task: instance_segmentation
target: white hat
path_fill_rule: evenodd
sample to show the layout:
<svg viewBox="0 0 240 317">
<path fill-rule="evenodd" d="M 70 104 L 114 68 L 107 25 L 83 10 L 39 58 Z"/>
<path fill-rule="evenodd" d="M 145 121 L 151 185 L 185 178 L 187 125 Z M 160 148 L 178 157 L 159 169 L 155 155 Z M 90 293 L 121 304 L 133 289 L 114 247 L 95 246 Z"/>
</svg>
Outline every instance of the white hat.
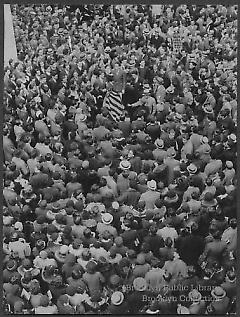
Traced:
<svg viewBox="0 0 240 317">
<path fill-rule="evenodd" d="M 109 213 L 103 213 L 102 216 L 102 222 L 105 224 L 111 224 L 111 223 L 113 220 L 113 216 Z"/>
<path fill-rule="evenodd" d="M 131 167 L 131 163 L 129 161 L 125 160 L 123 160 L 122 162 L 121 160 L 119 167 L 123 170 L 129 170 Z"/>
<path fill-rule="evenodd" d="M 3 225 L 7 226 L 10 225 L 11 225 L 13 218 L 9 216 L 6 217 L 5 215 L 3 218 Z"/>
<path fill-rule="evenodd" d="M 147 187 L 151 190 L 156 190 L 157 186 L 156 181 L 154 180 L 149 181 L 147 183 Z"/>
<path fill-rule="evenodd" d="M 59 250 L 58 254 L 60 254 L 62 256 L 67 255 L 69 251 L 69 247 L 66 245 L 62 245 Z"/>
<path fill-rule="evenodd" d="M 226 167 L 230 169 L 233 168 L 233 164 L 232 161 L 226 161 Z"/>
<path fill-rule="evenodd" d="M 151 90 L 150 86 L 148 85 L 150 84 L 144 84 L 143 87 L 143 94 L 149 93 Z"/>
<path fill-rule="evenodd" d="M 208 143 L 208 138 L 205 136 L 204 135 L 201 139 L 201 143 L 206 144 Z"/>
<path fill-rule="evenodd" d="M 218 300 L 222 299 L 226 296 L 226 292 L 222 287 L 218 286 L 214 288 L 211 292 L 211 294 L 214 299 L 218 299 Z"/>
<path fill-rule="evenodd" d="M 111 301 L 113 305 L 121 305 L 124 299 L 124 296 L 122 292 L 118 291 L 117 291 L 113 293 L 111 297 Z"/>
<path fill-rule="evenodd" d="M 164 148 L 164 141 L 163 140 L 158 138 L 158 140 L 157 138 L 154 144 L 158 147 L 157 148 L 161 149 Z"/>
<path fill-rule="evenodd" d="M 85 160 L 82 162 L 82 167 L 84 168 L 88 168 L 89 166 L 89 161 Z"/>
<path fill-rule="evenodd" d="M 15 229 L 18 230 L 22 231 L 23 229 L 23 224 L 20 222 L 16 222 L 14 226 Z"/>
<path fill-rule="evenodd" d="M 147 283 L 145 279 L 141 277 L 138 277 L 134 279 L 133 284 L 134 289 L 138 291 L 145 291 L 147 287 Z"/>
<path fill-rule="evenodd" d="M 112 202 L 112 208 L 116 210 L 119 208 L 119 203 L 117 201 L 113 201 L 115 202 Z"/>
<path fill-rule="evenodd" d="M 134 157 L 133 151 L 131 149 L 128 153 L 128 157 L 129 159 Z"/>
<path fill-rule="evenodd" d="M 79 116 L 77 117 L 79 121 L 85 122 L 84 121 L 87 119 L 87 115 L 82 113 L 77 115 Z"/>
<path fill-rule="evenodd" d="M 172 147 L 167 150 L 167 155 L 170 157 L 174 158 L 176 156 L 176 152 L 174 148 Z"/>
<path fill-rule="evenodd" d="M 230 139 L 235 143 L 237 142 L 237 140 L 236 135 L 232 133 L 233 134 L 231 134 L 227 137 Z"/>
<path fill-rule="evenodd" d="M 194 174 L 198 171 L 197 170 L 196 164 L 195 166 L 192 162 L 187 168 L 187 171 L 188 169 L 189 173 Z"/>
<path fill-rule="evenodd" d="M 235 190 L 235 186 L 231 184 L 229 186 L 225 186 L 226 193 L 228 194 Z"/>
</svg>

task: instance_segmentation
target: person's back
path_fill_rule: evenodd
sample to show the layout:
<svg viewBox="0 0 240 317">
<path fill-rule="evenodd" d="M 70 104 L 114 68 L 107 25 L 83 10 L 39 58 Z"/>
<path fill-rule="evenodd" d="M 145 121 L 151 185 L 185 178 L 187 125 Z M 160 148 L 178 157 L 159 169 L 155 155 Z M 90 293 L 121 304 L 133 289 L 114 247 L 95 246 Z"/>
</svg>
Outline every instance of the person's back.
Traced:
<svg viewBox="0 0 240 317">
<path fill-rule="evenodd" d="M 129 247 L 127 248 L 131 249 L 135 247 L 135 243 L 134 243 L 137 237 L 137 231 L 135 230 L 129 229 L 131 230 L 124 231 L 120 236 L 122 237 L 124 246 Z"/>
<path fill-rule="evenodd" d="M 96 291 L 98 290 L 100 291 L 102 287 L 101 288 L 101 283 L 103 283 L 105 279 L 104 279 L 103 275 L 99 272 L 96 272 L 92 274 L 85 272 L 82 277 L 84 282 L 87 284 L 90 294 L 92 294 Z"/>
<path fill-rule="evenodd" d="M 169 157 L 167 157 L 164 161 L 165 165 L 166 164 L 168 168 L 168 184 L 169 184 L 173 181 L 174 177 L 174 168 L 180 165 L 180 162 L 177 160 L 173 158 Z"/>
<path fill-rule="evenodd" d="M 4 135 L 3 138 L 3 145 L 4 157 L 5 161 L 11 162 L 13 153 L 15 149 L 15 147 L 12 141 L 8 137 Z"/>
<path fill-rule="evenodd" d="M 156 200 L 160 198 L 160 193 L 156 191 L 149 190 L 147 191 L 141 195 L 140 200 L 141 201 L 145 201 L 146 205 L 146 209 L 154 209 L 155 204 Z"/>
<path fill-rule="evenodd" d="M 205 314 L 206 308 L 206 302 L 203 300 L 199 301 L 201 302 L 196 303 L 192 303 L 189 307 L 188 309 L 189 309 L 190 314 L 197 314 L 195 315 Z"/>
<path fill-rule="evenodd" d="M 214 314 L 216 314 L 225 315 L 227 312 L 230 300 L 226 295 L 223 299 L 214 300 L 210 305 L 213 310 Z"/>
<path fill-rule="evenodd" d="M 237 286 L 236 281 L 232 281 L 228 280 L 229 281 L 224 281 L 221 285 L 222 288 L 226 291 L 227 295 L 230 299 L 233 299 L 237 294 Z"/>
<path fill-rule="evenodd" d="M 123 194 L 129 187 L 129 180 L 126 176 L 125 178 L 122 174 L 120 174 L 117 179 L 117 189 L 119 193 L 119 194 Z"/>
<path fill-rule="evenodd" d="M 183 260 L 189 265 L 196 265 L 199 257 L 202 253 L 203 252 L 205 243 L 204 242 L 204 238 L 200 236 L 191 234 L 191 235 L 185 237 L 180 245 L 179 252 L 180 255 Z"/>
<path fill-rule="evenodd" d="M 159 249 L 163 247 L 164 245 L 164 241 L 161 237 L 156 234 L 151 234 L 153 235 L 149 235 L 144 238 L 144 242 L 146 242 L 149 246 L 150 250 L 153 252 L 154 256 L 159 256 Z"/>
<path fill-rule="evenodd" d="M 145 279 L 151 291 L 152 290 L 155 292 L 159 292 L 164 286 L 165 281 L 163 275 L 164 277 L 164 270 L 160 268 L 153 268 L 147 272 L 145 276 Z"/>
<path fill-rule="evenodd" d="M 214 240 L 208 243 L 207 244 L 205 248 L 204 252 L 206 255 L 207 262 L 208 261 L 216 261 L 218 262 L 222 260 L 223 259 L 223 255 L 227 252 L 227 245 L 225 241 L 222 241 L 218 239 L 214 239 Z"/>
<path fill-rule="evenodd" d="M 118 201 L 121 202 L 122 202 L 129 206 L 136 206 L 138 201 L 140 197 L 140 193 L 135 189 L 129 188 L 123 195 L 119 197 Z"/>
<path fill-rule="evenodd" d="M 118 127 L 123 133 L 123 137 L 128 137 L 130 135 L 131 131 L 131 123 L 132 122 L 128 121 L 124 120 L 126 121 L 121 121 L 118 123 Z"/>
</svg>

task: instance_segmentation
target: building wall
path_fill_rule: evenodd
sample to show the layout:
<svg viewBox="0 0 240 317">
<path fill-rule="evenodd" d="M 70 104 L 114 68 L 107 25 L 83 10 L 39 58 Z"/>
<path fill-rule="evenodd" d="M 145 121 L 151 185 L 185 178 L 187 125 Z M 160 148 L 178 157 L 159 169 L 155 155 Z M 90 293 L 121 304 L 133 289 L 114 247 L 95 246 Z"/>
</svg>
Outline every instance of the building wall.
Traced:
<svg viewBox="0 0 240 317">
<path fill-rule="evenodd" d="M 4 65 L 6 65 L 8 63 L 9 59 L 17 60 L 17 56 L 16 43 L 14 35 L 13 23 L 12 18 L 11 10 L 10 8 L 10 4 L 4 4 Z"/>
</svg>

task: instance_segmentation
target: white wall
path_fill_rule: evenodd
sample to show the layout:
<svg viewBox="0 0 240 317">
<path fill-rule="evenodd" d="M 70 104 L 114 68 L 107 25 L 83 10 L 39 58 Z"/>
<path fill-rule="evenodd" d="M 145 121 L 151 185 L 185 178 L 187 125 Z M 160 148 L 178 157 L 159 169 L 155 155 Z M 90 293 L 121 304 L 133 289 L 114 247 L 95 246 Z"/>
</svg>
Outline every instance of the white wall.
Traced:
<svg viewBox="0 0 240 317">
<path fill-rule="evenodd" d="M 9 59 L 17 60 L 17 56 L 16 43 L 14 35 L 13 24 L 12 20 L 12 16 L 10 6 L 10 4 L 4 4 L 4 65 L 6 65 L 8 63 Z"/>
</svg>

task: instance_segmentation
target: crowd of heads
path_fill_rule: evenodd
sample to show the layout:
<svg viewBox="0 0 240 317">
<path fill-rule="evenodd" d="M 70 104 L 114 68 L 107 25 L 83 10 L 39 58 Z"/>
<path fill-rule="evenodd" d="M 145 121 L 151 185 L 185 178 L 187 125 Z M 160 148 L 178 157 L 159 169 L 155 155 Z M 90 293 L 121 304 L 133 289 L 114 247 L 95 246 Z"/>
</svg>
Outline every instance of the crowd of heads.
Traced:
<svg viewBox="0 0 240 317">
<path fill-rule="evenodd" d="M 130 5 L 126 6 L 94 5 L 39 5 L 11 5 L 18 61 L 10 60 L 4 68 L 3 181 L 3 275 L 4 307 L 8 313 L 63 314 L 81 314 L 85 313 L 114 314 L 156 313 L 161 314 L 224 314 L 235 311 L 236 293 L 236 271 L 237 207 L 236 200 L 237 136 L 237 5 L 162 5 L 157 8 L 149 5 Z M 111 109 L 104 104 L 105 96 L 110 90 L 121 95 L 124 110 L 116 121 L 111 114 Z"/>
</svg>

